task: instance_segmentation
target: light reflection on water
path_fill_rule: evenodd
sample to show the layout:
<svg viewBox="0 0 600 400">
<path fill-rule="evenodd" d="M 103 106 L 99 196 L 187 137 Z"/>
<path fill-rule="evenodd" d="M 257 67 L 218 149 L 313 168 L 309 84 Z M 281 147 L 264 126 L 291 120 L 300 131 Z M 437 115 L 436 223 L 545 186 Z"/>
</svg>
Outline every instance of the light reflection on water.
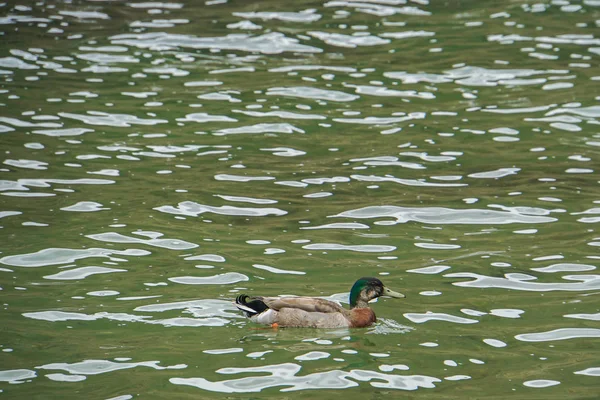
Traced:
<svg viewBox="0 0 600 400">
<path fill-rule="evenodd" d="M 588 346 L 599 337 L 597 254 L 600 239 L 594 230 L 600 214 L 595 162 L 600 145 L 597 58 L 600 54 L 597 1 L 461 5 L 421 1 L 350 1 L 239 4 L 220 0 L 201 2 L 109 2 L 0 4 L 0 31 L 6 43 L 0 55 L 0 125 L 4 154 L 0 167 L 0 290 L 8 335 L 1 342 L 0 390 L 16 397 L 71 394 L 74 385 L 98 398 L 133 398 L 133 394 L 116 389 L 121 378 L 140 393 L 201 394 L 207 391 L 229 393 L 313 390 L 316 397 L 329 397 L 336 389 L 366 388 L 420 390 L 427 396 L 537 398 L 541 395 L 593 398 L 599 366 Z M 250 325 L 230 302 L 238 293 L 319 296 L 346 304 L 350 283 L 368 274 L 409 295 L 406 300 L 374 302 L 379 322 L 367 330 L 270 330 Z"/>
</svg>

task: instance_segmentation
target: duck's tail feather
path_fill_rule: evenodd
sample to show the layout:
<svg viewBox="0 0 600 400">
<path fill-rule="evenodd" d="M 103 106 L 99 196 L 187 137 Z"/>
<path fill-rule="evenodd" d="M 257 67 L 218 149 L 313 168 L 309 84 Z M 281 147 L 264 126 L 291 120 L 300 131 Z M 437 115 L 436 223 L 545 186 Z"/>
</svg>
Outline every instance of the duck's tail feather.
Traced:
<svg viewBox="0 0 600 400">
<path fill-rule="evenodd" d="M 240 294 L 236 299 L 235 304 L 238 309 L 245 312 L 247 317 L 252 317 L 262 313 L 270 308 L 264 303 L 260 297 L 250 297 L 244 294 Z"/>
</svg>

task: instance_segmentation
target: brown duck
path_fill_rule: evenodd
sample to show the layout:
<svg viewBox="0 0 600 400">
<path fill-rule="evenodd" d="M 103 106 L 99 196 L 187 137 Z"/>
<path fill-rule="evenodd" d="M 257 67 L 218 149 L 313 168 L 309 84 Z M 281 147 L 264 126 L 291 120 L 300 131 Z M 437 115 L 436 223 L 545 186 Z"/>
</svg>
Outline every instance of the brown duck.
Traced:
<svg viewBox="0 0 600 400">
<path fill-rule="evenodd" d="M 235 305 L 238 309 L 242 310 L 251 321 L 276 327 L 341 328 L 351 328 L 366 327 L 372 325 L 376 320 L 375 314 L 369 306 L 368 301 L 381 296 L 387 296 L 395 298 L 402 298 L 406 296 L 385 287 L 379 279 L 370 277 L 364 277 L 357 280 L 350 291 L 350 310 L 345 309 L 335 302 L 319 298 L 309 297 L 275 297 L 249 296 L 242 294 L 236 298 Z"/>
</svg>

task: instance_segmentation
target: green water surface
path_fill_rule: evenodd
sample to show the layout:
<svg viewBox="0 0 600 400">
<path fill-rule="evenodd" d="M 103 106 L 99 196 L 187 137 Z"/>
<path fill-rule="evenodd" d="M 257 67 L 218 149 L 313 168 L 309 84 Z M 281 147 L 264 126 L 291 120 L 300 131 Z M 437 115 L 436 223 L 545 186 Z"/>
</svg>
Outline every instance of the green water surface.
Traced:
<svg viewBox="0 0 600 400">
<path fill-rule="evenodd" d="M 0 397 L 20 399 L 245 398 L 381 398 L 388 395 L 424 399 L 593 399 L 600 394 L 600 276 L 597 272 L 600 212 L 599 160 L 600 125 L 600 3 L 594 0 L 527 3 L 522 1 L 236 1 L 119 2 L 85 1 L 6 2 L 0 5 L 0 305 Z M 271 329 L 248 322 L 231 302 L 238 294 L 322 296 L 345 303 L 352 283 L 361 276 L 376 276 L 406 299 L 381 298 L 372 304 L 379 322 L 370 328 L 349 330 Z"/>
</svg>

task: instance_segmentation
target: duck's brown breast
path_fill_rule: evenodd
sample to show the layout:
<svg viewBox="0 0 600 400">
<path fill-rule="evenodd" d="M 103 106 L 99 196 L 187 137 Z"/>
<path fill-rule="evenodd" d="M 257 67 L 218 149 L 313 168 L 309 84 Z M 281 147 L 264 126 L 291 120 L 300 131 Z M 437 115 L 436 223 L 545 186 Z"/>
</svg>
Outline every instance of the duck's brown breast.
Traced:
<svg viewBox="0 0 600 400">
<path fill-rule="evenodd" d="M 350 311 L 350 317 L 351 327 L 366 327 L 372 325 L 376 320 L 376 316 L 373 310 L 369 308 L 355 308 Z"/>
</svg>

